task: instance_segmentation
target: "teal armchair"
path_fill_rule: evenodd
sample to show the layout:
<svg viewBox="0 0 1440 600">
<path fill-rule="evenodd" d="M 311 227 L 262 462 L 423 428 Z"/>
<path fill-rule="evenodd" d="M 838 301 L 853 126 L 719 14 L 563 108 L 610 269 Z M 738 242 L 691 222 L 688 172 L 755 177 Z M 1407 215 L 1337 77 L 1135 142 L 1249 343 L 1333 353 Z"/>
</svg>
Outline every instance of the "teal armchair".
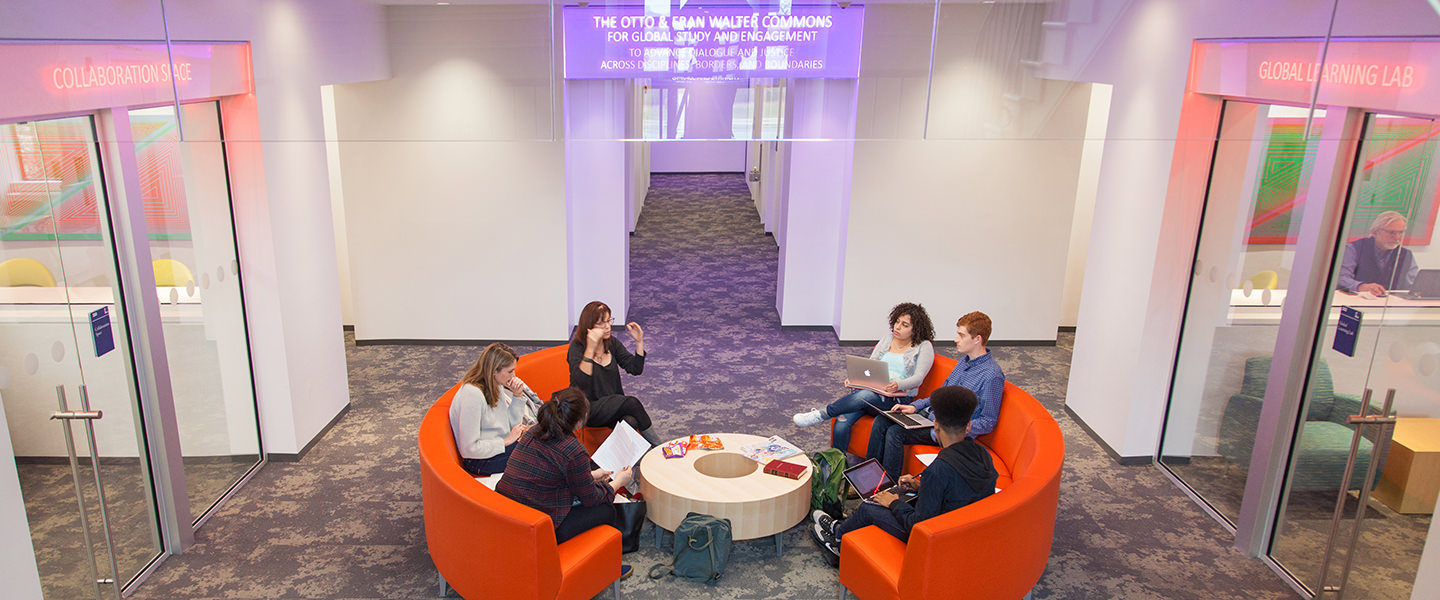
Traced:
<svg viewBox="0 0 1440 600">
<path fill-rule="evenodd" d="M 1336 490 L 1343 475 L 1354 430 L 1346 421 L 1346 417 L 1360 413 L 1361 402 L 1355 395 L 1335 393 L 1329 367 L 1322 358 L 1317 365 L 1310 390 L 1297 450 L 1300 459 L 1291 480 L 1291 489 L 1305 491 Z M 1245 363 L 1244 375 L 1240 392 L 1231 396 L 1223 412 L 1218 451 L 1243 471 L 1248 471 L 1271 363 L 1271 356 L 1248 358 Z M 1366 430 L 1357 450 L 1356 465 L 1347 489 L 1359 489 L 1370 461 L 1375 454 L 1372 428 Z M 1381 473 L 1377 467 L 1376 478 Z"/>
</svg>

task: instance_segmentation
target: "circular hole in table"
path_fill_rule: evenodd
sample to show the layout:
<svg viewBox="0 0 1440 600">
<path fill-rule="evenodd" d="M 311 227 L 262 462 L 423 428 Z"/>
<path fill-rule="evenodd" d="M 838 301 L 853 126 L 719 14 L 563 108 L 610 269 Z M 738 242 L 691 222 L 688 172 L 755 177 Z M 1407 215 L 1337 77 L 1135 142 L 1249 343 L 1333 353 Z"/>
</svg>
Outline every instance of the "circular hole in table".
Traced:
<svg viewBox="0 0 1440 600">
<path fill-rule="evenodd" d="M 756 462 L 740 454 L 734 453 L 714 453 L 698 458 L 694 463 L 695 469 L 701 474 L 718 478 L 735 478 L 747 476 L 759 469 L 760 465 Z"/>
</svg>

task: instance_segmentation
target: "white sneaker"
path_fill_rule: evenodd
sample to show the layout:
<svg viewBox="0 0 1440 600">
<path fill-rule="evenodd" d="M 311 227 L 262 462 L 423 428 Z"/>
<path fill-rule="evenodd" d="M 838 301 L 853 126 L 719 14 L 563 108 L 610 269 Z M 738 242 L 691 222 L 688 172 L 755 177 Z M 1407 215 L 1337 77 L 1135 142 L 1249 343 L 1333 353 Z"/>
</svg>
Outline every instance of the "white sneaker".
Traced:
<svg viewBox="0 0 1440 600">
<path fill-rule="evenodd" d="M 793 419 L 794 423 L 800 427 L 807 427 L 819 424 L 827 420 L 821 409 L 816 409 L 810 411 L 794 414 Z"/>
</svg>

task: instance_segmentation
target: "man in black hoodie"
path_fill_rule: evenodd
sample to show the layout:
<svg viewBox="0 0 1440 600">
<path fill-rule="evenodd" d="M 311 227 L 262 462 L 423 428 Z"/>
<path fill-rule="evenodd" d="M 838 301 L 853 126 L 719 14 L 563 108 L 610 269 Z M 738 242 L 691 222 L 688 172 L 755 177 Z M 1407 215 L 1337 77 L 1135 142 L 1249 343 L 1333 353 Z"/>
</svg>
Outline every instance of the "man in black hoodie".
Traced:
<svg viewBox="0 0 1440 600">
<path fill-rule="evenodd" d="M 838 521 L 816 510 L 812 536 L 826 552 L 828 561 L 838 565 L 840 540 L 846 533 L 874 524 L 902 541 L 907 541 L 912 527 L 922 521 L 964 506 L 993 494 L 998 475 L 987 449 L 967 436 L 971 419 L 979 400 L 973 391 L 959 386 L 946 386 L 938 389 L 930 396 L 937 437 L 943 447 L 937 458 L 918 476 L 902 475 L 898 482 L 900 487 L 919 492 L 914 505 L 902 500 L 892 491 L 881 492 L 864 501 L 850 517 Z"/>
</svg>

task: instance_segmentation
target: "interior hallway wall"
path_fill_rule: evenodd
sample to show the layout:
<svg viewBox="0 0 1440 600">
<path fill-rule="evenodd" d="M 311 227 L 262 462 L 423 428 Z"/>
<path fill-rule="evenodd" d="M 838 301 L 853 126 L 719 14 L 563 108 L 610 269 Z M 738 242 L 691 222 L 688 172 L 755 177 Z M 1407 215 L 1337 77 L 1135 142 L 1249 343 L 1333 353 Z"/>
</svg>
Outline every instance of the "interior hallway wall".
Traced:
<svg viewBox="0 0 1440 600">
<path fill-rule="evenodd" d="M 842 299 L 837 333 L 842 340 L 871 341 L 885 334 L 887 309 L 903 300 L 925 304 L 941 341 L 953 339 L 953 320 L 972 310 L 985 311 L 995 321 L 995 339 L 1048 341 L 1056 338 L 1079 167 L 1089 101 L 1089 87 L 1046 81 L 1034 89 L 1016 87 L 1014 73 L 1029 50 L 1024 40 L 992 39 L 993 18 L 1019 19 L 1038 29 L 1041 12 L 1016 7 L 996 12 L 991 5 L 946 5 L 942 11 L 927 115 L 927 85 L 930 79 L 930 36 L 934 7 L 902 5 L 867 6 L 853 177 L 846 238 Z M 1007 94 L 1021 96 L 1022 105 L 1005 106 Z"/>
<path fill-rule="evenodd" d="M 335 98 L 351 260 L 356 339 L 453 339 L 561 340 L 568 334 L 564 147 L 558 121 L 560 90 L 550 70 L 549 12 L 547 6 L 497 6 L 391 7 L 386 10 L 393 76 L 389 80 L 335 86 Z"/>
</svg>

